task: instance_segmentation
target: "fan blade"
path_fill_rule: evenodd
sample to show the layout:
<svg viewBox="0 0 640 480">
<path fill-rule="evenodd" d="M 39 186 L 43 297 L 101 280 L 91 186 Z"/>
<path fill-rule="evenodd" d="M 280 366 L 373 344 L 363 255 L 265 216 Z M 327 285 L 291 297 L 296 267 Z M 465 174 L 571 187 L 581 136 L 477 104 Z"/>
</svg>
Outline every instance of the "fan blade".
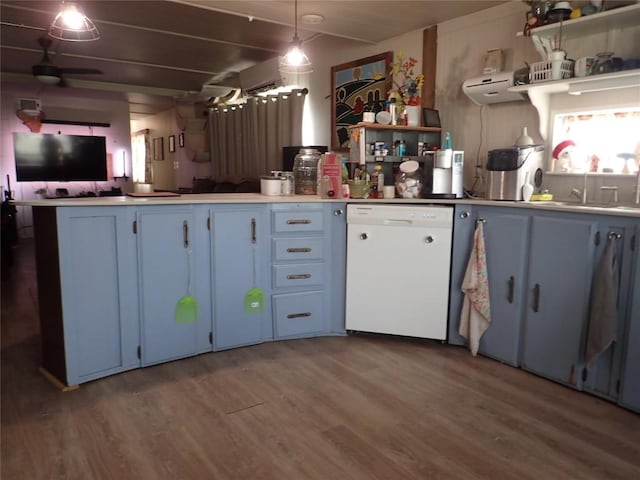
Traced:
<svg viewBox="0 0 640 480">
<path fill-rule="evenodd" d="M 71 68 L 58 68 L 58 71 L 62 74 L 104 74 L 101 70 L 89 68 L 75 68 L 69 67 Z"/>
<path fill-rule="evenodd" d="M 38 64 L 32 66 L 32 71 L 33 75 L 38 76 L 45 76 L 58 77 L 62 74 L 59 68 L 51 64 Z"/>
</svg>

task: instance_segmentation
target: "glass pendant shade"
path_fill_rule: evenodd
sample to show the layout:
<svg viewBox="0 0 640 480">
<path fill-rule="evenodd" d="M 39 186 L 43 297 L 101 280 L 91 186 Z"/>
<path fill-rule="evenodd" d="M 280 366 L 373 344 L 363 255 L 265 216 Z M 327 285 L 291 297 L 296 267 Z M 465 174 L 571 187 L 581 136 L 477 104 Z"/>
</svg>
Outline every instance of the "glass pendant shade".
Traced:
<svg viewBox="0 0 640 480">
<path fill-rule="evenodd" d="M 280 59 L 279 70 L 284 73 L 309 73 L 313 72 L 311 63 L 309 59 L 302 49 L 300 40 L 296 37 L 292 42 L 290 47 L 286 54 Z"/>
<path fill-rule="evenodd" d="M 299 38 L 297 32 L 297 0 L 294 1 L 294 37 L 286 54 L 280 59 L 279 66 L 280 72 L 291 74 L 311 73 L 313 71 L 311 63 L 309 59 L 302 49 L 302 43 Z"/>
<path fill-rule="evenodd" d="M 49 28 L 49 35 L 54 38 L 67 41 L 91 41 L 99 39 L 100 35 L 94 23 L 86 16 L 74 5 L 65 5 L 55 18 Z"/>
</svg>

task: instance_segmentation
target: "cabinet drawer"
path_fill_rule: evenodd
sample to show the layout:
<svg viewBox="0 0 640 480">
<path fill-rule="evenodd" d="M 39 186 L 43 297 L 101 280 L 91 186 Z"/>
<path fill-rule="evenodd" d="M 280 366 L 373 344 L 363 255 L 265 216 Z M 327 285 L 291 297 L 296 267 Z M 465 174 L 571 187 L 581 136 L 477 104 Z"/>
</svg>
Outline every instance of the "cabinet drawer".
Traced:
<svg viewBox="0 0 640 480">
<path fill-rule="evenodd" d="M 308 263 L 304 264 L 280 265 L 273 265 L 273 284 L 274 288 L 289 287 L 302 287 L 323 285 L 323 281 L 324 263 Z"/>
<path fill-rule="evenodd" d="M 322 210 L 301 210 L 299 211 L 276 211 L 272 212 L 273 230 L 274 233 L 296 232 L 303 232 L 322 231 L 323 227 L 323 214 Z"/>
<path fill-rule="evenodd" d="M 273 240 L 274 254 L 275 261 L 308 260 L 318 260 L 323 258 L 323 238 L 309 238 L 281 238 Z"/>
<path fill-rule="evenodd" d="M 283 337 L 320 332 L 324 330 L 323 291 L 308 292 L 279 295 L 273 295 L 273 303 L 275 334 L 276 337 Z"/>
</svg>

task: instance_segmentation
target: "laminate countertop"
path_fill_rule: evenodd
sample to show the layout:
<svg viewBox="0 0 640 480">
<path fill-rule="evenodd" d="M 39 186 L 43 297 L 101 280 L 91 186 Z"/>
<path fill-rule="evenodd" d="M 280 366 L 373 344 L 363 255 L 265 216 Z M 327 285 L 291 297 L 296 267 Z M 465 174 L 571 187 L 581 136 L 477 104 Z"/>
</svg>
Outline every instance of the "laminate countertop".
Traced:
<svg viewBox="0 0 640 480">
<path fill-rule="evenodd" d="M 478 199 L 404 199 L 400 198 L 390 199 L 323 199 L 316 195 L 269 196 L 256 193 L 214 193 L 210 194 L 183 194 L 175 196 L 134 197 L 128 196 L 85 197 L 69 198 L 32 199 L 11 202 L 16 206 L 52 207 L 119 206 L 202 204 L 225 204 L 268 203 L 280 204 L 291 203 L 314 203 L 321 202 L 344 203 L 391 204 L 413 204 L 450 205 L 463 204 L 485 206 L 497 206 L 534 209 L 635 217 L 640 217 L 640 205 L 585 205 L 569 202 L 545 201 L 526 202 L 520 201 L 501 201 Z"/>
</svg>

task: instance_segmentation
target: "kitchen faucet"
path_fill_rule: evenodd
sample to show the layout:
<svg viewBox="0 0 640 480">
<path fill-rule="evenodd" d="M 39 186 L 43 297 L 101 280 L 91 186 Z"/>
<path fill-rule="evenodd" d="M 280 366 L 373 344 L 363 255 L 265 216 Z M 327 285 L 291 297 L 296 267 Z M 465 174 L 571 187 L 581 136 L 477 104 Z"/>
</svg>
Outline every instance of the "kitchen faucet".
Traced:
<svg viewBox="0 0 640 480">
<path fill-rule="evenodd" d="M 570 193 L 570 196 L 574 196 L 579 199 L 581 199 L 581 203 L 584 205 L 588 204 L 587 203 L 587 173 L 585 170 L 583 180 L 583 189 L 581 190 L 577 188 L 573 188 Z"/>
</svg>

